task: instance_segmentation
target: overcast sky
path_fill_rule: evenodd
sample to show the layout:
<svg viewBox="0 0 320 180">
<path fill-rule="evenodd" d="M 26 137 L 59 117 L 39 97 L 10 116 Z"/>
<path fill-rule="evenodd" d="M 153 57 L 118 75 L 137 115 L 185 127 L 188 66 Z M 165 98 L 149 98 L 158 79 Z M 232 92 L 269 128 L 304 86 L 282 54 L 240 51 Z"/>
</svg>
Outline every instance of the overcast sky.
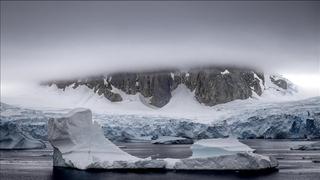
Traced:
<svg viewBox="0 0 320 180">
<path fill-rule="evenodd" d="M 93 2 L 86 1 L 56 2 L 7 2 L 1 1 L 1 81 L 5 82 L 17 80 L 41 80 L 53 78 L 61 78 L 105 72 L 163 67 L 169 66 L 176 67 L 187 67 L 192 65 L 219 64 L 251 65 L 266 70 L 284 74 L 305 76 L 319 74 L 320 64 L 320 2 L 283 2 L 270 1 L 252 2 L 217 1 L 191 2 L 185 1 L 171 2 L 165 1 L 145 2 L 132 2 L 128 1 L 116 2 L 101 1 Z"/>
</svg>

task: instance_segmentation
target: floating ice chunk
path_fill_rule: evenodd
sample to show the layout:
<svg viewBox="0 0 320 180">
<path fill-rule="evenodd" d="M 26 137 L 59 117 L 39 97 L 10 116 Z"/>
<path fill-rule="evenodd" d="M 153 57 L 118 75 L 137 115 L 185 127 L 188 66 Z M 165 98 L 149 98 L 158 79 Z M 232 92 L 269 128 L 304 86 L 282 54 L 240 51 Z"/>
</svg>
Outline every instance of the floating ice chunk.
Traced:
<svg viewBox="0 0 320 180">
<path fill-rule="evenodd" d="M 173 168 L 181 170 L 255 170 L 270 169 L 274 168 L 278 166 L 278 162 L 275 158 L 271 157 L 264 156 L 252 153 L 246 153 L 239 153 L 228 155 L 223 155 L 211 157 L 203 158 L 192 158 L 182 159 L 176 162 Z"/>
<path fill-rule="evenodd" d="M 237 139 L 233 138 L 218 138 L 216 139 L 206 139 L 200 140 L 194 143 L 191 147 L 193 153 L 192 156 L 194 158 L 215 157 L 213 156 L 229 155 L 236 154 L 240 152 L 252 152 L 255 150 L 248 146 L 238 141 Z"/>
<path fill-rule="evenodd" d="M 312 150 L 310 151 L 320 150 L 320 140 L 319 142 L 316 142 L 309 144 L 296 146 L 289 149 L 293 150 Z"/>
<path fill-rule="evenodd" d="M 194 140 L 180 137 L 165 136 L 161 136 L 159 137 L 158 138 L 158 139 L 150 141 L 154 144 L 192 144 Z"/>
</svg>

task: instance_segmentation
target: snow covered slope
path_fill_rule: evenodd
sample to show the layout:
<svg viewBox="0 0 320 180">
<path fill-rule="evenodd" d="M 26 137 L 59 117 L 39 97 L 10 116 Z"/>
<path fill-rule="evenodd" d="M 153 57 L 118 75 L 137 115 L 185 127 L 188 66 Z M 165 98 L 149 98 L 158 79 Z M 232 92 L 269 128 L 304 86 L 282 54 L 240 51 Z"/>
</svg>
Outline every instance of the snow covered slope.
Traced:
<svg viewBox="0 0 320 180">
<path fill-rule="evenodd" d="M 271 82 L 270 78 L 264 77 L 265 85 L 260 78 L 259 82 L 263 90 L 262 96 L 254 95 L 250 98 L 242 100 L 236 100 L 226 103 L 216 105 L 211 107 L 201 103 L 195 98 L 195 91 L 191 91 L 185 84 L 180 84 L 171 92 L 172 96 L 169 102 L 161 108 L 159 108 L 149 105 L 150 98 L 146 98 L 139 93 L 134 94 L 128 94 L 114 87 L 112 91 L 121 95 L 123 101 L 117 102 L 111 102 L 102 95 L 98 95 L 94 90 L 84 85 L 79 85 L 75 90 L 72 86 L 68 86 L 63 89 L 59 89 L 54 85 L 50 87 L 44 86 L 40 86 L 16 87 L 15 90 L 24 90 L 19 92 L 12 91 L 8 94 L 1 94 L 1 101 L 19 107 L 42 110 L 57 110 L 70 109 L 78 107 L 82 107 L 91 109 L 95 113 L 113 115 L 131 115 L 160 116 L 169 117 L 177 119 L 183 118 L 190 119 L 200 123 L 210 123 L 226 119 L 247 109 L 253 110 L 271 106 L 275 103 L 294 101 L 302 98 L 296 91 L 295 87 L 287 81 L 287 89 L 285 90 L 277 86 Z M 278 81 L 282 77 L 277 77 Z"/>
<path fill-rule="evenodd" d="M 181 71 L 177 69 L 170 69 L 136 72 L 121 72 L 110 74 L 99 75 L 95 76 L 75 79 L 69 79 L 45 82 L 42 84 L 51 86 L 54 85 L 58 88 L 63 90 L 68 87 L 77 88 L 80 86 L 85 86 L 91 89 L 97 94 L 102 96 L 112 102 L 119 102 L 123 101 L 123 95 L 134 95 L 138 94 L 148 100 L 143 103 L 160 108 L 168 104 L 172 97 L 172 91 L 176 89 L 178 85 L 185 85 L 190 91 L 194 92 L 194 96 L 198 102 L 209 106 L 229 102 L 238 99 L 246 99 L 250 97 L 254 94 L 260 96 L 263 90 L 261 84 L 264 84 L 264 78 L 262 73 L 250 68 L 230 67 L 218 67 L 208 66 L 206 67 L 202 67 L 192 68 L 187 71 Z M 285 80 L 281 83 L 282 84 L 286 84 Z M 280 87 L 285 89 L 287 87 Z"/>
<path fill-rule="evenodd" d="M 8 104 L 36 109 L 55 108 L 71 108 L 82 107 L 89 108 L 96 112 L 112 114 L 134 114 L 177 115 L 181 117 L 188 116 L 192 118 L 197 114 L 206 114 L 210 116 L 217 113 L 214 107 L 218 105 L 232 103 L 234 101 L 248 101 L 250 104 L 252 100 L 267 101 L 287 101 L 301 99 L 298 95 L 296 87 L 288 80 L 278 75 L 273 75 L 263 74 L 253 70 L 237 68 L 208 67 L 206 68 L 191 69 L 185 72 L 176 70 L 153 72 L 122 73 L 71 80 L 46 82 L 44 86 L 36 85 L 29 83 L 1 87 L 1 101 Z"/>
</svg>

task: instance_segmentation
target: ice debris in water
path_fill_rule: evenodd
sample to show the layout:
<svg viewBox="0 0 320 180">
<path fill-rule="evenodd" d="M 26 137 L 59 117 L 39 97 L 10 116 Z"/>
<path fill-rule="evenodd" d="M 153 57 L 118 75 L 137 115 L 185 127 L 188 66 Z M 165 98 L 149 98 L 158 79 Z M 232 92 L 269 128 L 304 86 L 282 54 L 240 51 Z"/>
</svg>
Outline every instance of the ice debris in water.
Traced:
<svg viewBox="0 0 320 180">
<path fill-rule="evenodd" d="M 48 138 L 51 144 L 54 148 L 53 163 L 54 166 L 69 167 L 80 169 L 100 168 L 103 169 L 175 169 L 186 170 L 257 170 L 273 168 L 277 167 L 277 161 L 273 158 L 246 152 L 217 156 L 213 156 L 202 158 L 170 159 L 157 159 L 153 160 L 149 158 L 144 159 L 133 156 L 123 151 L 110 141 L 104 137 L 102 130 L 98 124 L 92 121 L 92 112 L 88 109 L 75 109 L 69 113 L 60 117 L 50 119 L 48 123 Z"/>
<path fill-rule="evenodd" d="M 251 152 L 251 153 L 255 150 L 248 146 L 238 141 L 237 139 L 233 138 L 219 138 L 215 139 L 206 139 L 200 140 L 196 142 L 191 146 L 192 152 L 193 152 L 192 157 L 196 158 L 201 157 L 201 158 L 206 157 L 210 157 L 223 155 L 227 155 L 236 154 L 242 152 Z"/>
</svg>

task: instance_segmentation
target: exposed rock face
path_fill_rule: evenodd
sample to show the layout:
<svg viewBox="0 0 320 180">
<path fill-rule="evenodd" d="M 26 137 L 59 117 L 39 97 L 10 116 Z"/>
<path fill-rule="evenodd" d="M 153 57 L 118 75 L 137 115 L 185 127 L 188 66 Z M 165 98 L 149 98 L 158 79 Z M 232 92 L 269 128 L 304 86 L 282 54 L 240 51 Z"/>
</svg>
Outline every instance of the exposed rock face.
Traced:
<svg viewBox="0 0 320 180">
<path fill-rule="evenodd" d="M 272 82 L 279 87 L 283 89 L 287 89 L 288 88 L 288 84 L 286 80 L 284 79 L 282 79 L 278 77 L 274 76 L 270 76 L 270 78 L 271 82 Z"/>
<path fill-rule="evenodd" d="M 210 106 L 231 101 L 238 99 L 246 99 L 252 96 L 253 92 L 261 96 L 263 90 L 260 84 L 264 85 L 264 77 L 262 73 L 249 69 L 244 69 L 228 67 L 210 67 L 206 68 L 195 68 L 191 69 L 187 72 L 183 72 L 178 70 L 169 70 L 146 72 L 116 73 L 104 76 L 98 76 L 85 79 L 70 80 L 64 81 L 55 81 L 44 84 L 56 84 L 58 88 L 63 89 L 69 86 L 76 88 L 81 85 L 84 85 L 92 89 L 99 95 L 103 95 L 112 102 L 122 101 L 122 96 L 115 91 L 120 90 L 127 94 L 135 94 L 139 93 L 146 98 L 150 98 L 149 103 L 154 106 L 158 107 L 162 107 L 168 103 L 172 96 L 171 92 L 180 84 L 184 84 L 192 91 L 194 91 L 196 99 L 201 103 Z"/>
<path fill-rule="evenodd" d="M 257 72 L 252 71 L 243 69 L 228 68 L 227 70 L 224 68 L 208 68 L 206 69 L 194 69 L 190 71 L 190 75 L 186 77 L 186 84 L 191 91 L 195 90 L 195 96 L 198 101 L 207 105 L 212 106 L 217 104 L 229 102 L 236 99 L 246 99 L 252 96 L 252 90 L 259 95 L 263 94 L 260 84 L 261 80 L 263 85 L 263 75 Z M 226 71 L 226 73 L 222 73 Z"/>
</svg>

